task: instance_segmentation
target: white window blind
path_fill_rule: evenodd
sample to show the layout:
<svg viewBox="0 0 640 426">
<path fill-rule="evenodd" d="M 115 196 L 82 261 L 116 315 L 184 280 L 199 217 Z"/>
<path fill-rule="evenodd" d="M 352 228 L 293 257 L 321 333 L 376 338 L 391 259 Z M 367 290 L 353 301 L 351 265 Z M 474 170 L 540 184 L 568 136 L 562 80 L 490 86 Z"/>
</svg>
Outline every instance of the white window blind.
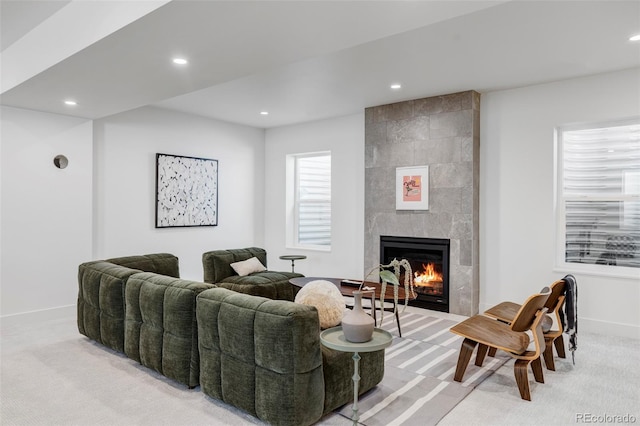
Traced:
<svg viewBox="0 0 640 426">
<path fill-rule="evenodd" d="M 295 206 L 295 230 L 297 246 L 319 246 L 327 248 L 331 246 L 331 154 L 327 153 L 296 155 L 295 168 L 296 183 L 295 188 L 296 201 Z"/>
<path fill-rule="evenodd" d="M 640 119 L 625 123 L 559 130 L 562 160 L 559 164 L 561 169 L 560 203 L 563 210 L 565 245 L 565 262 L 640 268 Z"/>
</svg>

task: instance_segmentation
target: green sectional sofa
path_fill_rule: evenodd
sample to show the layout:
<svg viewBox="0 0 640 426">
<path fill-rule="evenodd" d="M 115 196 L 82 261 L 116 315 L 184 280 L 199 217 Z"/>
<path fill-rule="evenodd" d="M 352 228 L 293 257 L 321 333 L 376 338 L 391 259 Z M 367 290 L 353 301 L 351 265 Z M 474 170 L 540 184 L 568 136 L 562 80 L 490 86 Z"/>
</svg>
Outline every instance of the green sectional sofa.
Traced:
<svg viewBox="0 0 640 426">
<path fill-rule="evenodd" d="M 307 425 L 315 423 L 324 415 L 351 401 L 353 397 L 353 367 L 352 354 L 330 350 L 321 345 L 319 337 L 320 329 L 316 307 L 242 294 L 221 287 L 202 291 L 197 298 L 197 315 L 201 368 L 201 388 L 205 394 L 235 406 L 270 424 L 279 425 Z M 360 364 L 360 394 L 370 390 L 382 380 L 384 373 L 384 350 L 362 354 Z"/>
<path fill-rule="evenodd" d="M 322 416 L 351 401 L 353 396 L 353 369 L 352 354 L 330 350 L 320 345 L 318 312 L 315 307 L 295 303 L 288 300 L 275 300 L 245 293 L 259 290 L 262 284 L 276 290 L 285 284 L 256 283 L 242 284 L 243 293 L 219 287 L 215 284 L 179 279 L 178 258 L 170 254 L 162 253 L 87 262 L 79 265 L 78 329 L 81 334 L 130 358 L 177 382 L 192 388 L 200 385 L 204 394 L 237 407 L 270 424 L 288 426 L 307 425 L 318 421 Z M 382 380 L 384 372 L 384 350 L 360 355 L 360 393 L 366 392 Z M 293 295 L 279 289 L 274 294 L 287 299 Z"/>
<path fill-rule="evenodd" d="M 216 284 L 218 286 L 242 293 L 266 297 L 272 299 L 293 301 L 299 288 L 291 285 L 288 279 L 304 275 L 290 272 L 263 271 L 240 277 L 234 270 L 230 264 L 256 257 L 266 268 L 267 264 L 267 254 L 264 249 L 256 247 L 249 247 L 240 249 L 218 250 L 206 252 L 202 255 L 204 274 L 204 282 Z"/>
</svg>

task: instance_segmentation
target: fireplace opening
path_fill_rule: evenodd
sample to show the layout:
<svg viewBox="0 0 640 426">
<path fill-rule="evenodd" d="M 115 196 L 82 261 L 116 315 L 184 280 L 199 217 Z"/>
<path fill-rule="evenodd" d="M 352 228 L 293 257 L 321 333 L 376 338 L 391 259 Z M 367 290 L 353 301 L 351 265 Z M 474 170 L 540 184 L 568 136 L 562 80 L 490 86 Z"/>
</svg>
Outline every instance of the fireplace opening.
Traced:
<svg viewBox="0 0 640 426">
<path fill-rule="evenodd" d="M 404 258 L 410 262 L 414 277 L 414 288 L 417 298 L 409 303 L 413 306 L 445 312 L 449 312 L 449 261 L 450 239 L 442 239 L 410 237 L 380 236 L 380 263 L 388 264 L 395 258 L 399 260 Z M 402 275 L 400 282 L 404 282 Z"/>
</svg>

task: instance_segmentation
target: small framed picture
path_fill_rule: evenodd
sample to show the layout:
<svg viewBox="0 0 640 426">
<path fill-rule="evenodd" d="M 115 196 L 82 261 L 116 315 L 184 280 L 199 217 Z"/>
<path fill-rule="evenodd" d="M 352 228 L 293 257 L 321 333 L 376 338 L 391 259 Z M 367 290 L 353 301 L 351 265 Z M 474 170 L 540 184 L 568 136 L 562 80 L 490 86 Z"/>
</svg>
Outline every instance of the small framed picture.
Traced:
<svg viewBox="0 0 640 426">
<path fill-rule="evenodd" d="M 396 168 L 396 210 L 429 210 L 429 166 L 412 166 L 410 167 L 400 167 Z"/>
</svg>

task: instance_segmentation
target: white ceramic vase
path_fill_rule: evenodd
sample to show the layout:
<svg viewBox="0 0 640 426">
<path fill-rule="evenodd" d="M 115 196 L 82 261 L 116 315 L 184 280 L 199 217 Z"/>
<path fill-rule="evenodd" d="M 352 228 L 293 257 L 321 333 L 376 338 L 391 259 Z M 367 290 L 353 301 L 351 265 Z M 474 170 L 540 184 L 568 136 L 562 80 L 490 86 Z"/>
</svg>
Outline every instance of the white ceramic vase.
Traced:
<svg viewBox="0 0 640 426">
<path fill-rule="evenodd" d="M 354 308 L 345 314 L 342 320 L 342 327 L 346 340 L 350 342 L 357 343 L 367 342 L 372 339 L 374 328 L 374 321 L 372 317 L 366 313 L 364 311 L 362 307 L 362 291 L 353 291 L 354 301 Z"/>
</svg>

